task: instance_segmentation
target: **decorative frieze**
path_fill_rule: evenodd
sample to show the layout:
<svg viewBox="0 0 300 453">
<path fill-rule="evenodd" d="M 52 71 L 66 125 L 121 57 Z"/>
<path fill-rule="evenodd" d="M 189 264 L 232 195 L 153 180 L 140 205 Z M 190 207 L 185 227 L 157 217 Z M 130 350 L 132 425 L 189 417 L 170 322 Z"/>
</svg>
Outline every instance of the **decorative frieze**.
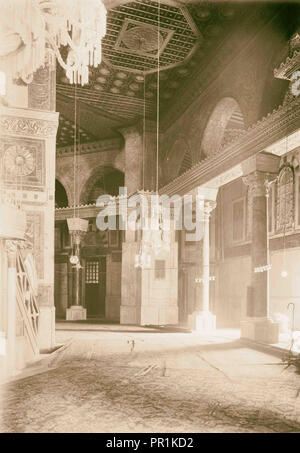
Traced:
<svg viewBox="0 0 300 453">
<path fill-rule="evenodd" d="M 272 144 L 280 140 L 288 134 L 292 133 L 299 129 L 300 105 L 300 97 L 298 96 L 292 103 L 282 106 L 245 131 L 236 141 L 231 143 L 221 150 L 198 163 L 182 175 L 160 189 L 160 193 L 168 194 L 169 195 L 186 193 L 194 187 L 209 184 L 219 174 L 223 173 L 236 165 L 257 154 Z"/>
<path fill-rule="evenodd" d="M 80 155 L 85 154 L 102 152 L 114 150 L 120 150 L 122 146 L 122 141 L 118 138 L 114 138 L 116 139 L 103 140 L 95 142 L 90 143 L 82 144 L 78 147 L 78 154 Z M 69 155 L 74 155 L 74 146 L 65 146 L 67 147 L 58 148 L 56 152 L 57 157 L 63 157 Z"/>
<path fill-rule="evenodd" d="M 45 138 L 51 138 L 56 136 L 57 128 L 57 123 L 53 121 L 35 119 L 33 118 L 26 118 L 11 116 L 0 116 L 0 134 L 5 134 L 39 136 Z"/>
</svg>

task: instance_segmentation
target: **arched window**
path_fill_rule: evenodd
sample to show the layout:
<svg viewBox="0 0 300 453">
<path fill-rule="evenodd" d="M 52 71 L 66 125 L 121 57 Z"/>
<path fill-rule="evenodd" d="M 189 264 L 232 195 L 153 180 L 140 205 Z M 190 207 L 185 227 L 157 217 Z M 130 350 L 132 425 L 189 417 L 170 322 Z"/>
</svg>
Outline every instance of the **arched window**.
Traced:
<svg viewBox="0 0 300 453">
<path fill-rule="evenodd" d="M 294 221 L 294 173 L 292 167 L 286 164 L 281 170 L 279 174 L 277 186 L 277 230 L 283 230 L 287 228 L 292 228 Z"/>
<path fill-rule="evenodd" d="M 6 74 L 2 71 L 0 71 L 0 96 L 5 96 L 6 94 Z"/>
</svg>

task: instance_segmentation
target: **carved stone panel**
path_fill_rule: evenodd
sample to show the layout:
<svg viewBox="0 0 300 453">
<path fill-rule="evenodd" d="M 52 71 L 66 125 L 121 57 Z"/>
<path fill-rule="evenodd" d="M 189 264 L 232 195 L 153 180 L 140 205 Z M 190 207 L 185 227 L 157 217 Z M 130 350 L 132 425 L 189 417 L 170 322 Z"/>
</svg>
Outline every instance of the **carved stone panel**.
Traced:
<svg viewBox="0 0 300 453">
<path fill-rule="evenodd" d="M 0 146 L 0 159 L 1 179 L 5 185 L 15 189 L 30 190 L 43 190 L 45 183 L 45 146 L 44 141 L 21 138 L 13 138 L 7 137 L 2 139 Z"/>
<path fill-rule="evenodd" d="M 276 202 L 277 206 L 277 230 L 283 230 L 288 228 L 292 228 L 294 223 L 294 175 L 292 167 L 286 164 L 281 170 L 279 174 L 277 186 L 277 198 Z"/>
<path fill-rule="evenodd" d="M 27 243 L 28 248 L 32 250 L 35 261 L 38 276 L 39 280 L 44 278 L 44 228 L 44 212 L 39 212 L 31 211 L 26 213 L 27 219 L 27 223 L 25 235 L 26 245 Z"/>
</svg>

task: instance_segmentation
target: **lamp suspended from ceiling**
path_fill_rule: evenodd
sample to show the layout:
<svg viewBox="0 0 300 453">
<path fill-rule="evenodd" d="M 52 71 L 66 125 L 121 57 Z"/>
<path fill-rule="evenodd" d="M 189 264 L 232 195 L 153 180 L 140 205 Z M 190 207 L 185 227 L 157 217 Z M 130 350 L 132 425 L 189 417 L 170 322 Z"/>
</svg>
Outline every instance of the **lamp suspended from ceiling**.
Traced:
<svg viewBox="0 0 300 453">
<path fill-rule="evenodd" d="M 0 5 L 2 9 L 2 20 L 0 17 L 0 34 L 1 38 L 0 51 L 0 67 L 9 67 L 13 78 L 21 78 L 28 83 L 32 80 L 33 73 L 45 64 L 46 50 L 47 46 L 53 49 L 60 64 L 66 72 L 67 77 L 71 83 L 87 84 L 89 77 L 89 66 L 97 67 L 101 62 L 101 42 L 106 33 L 106 10 L 101 0 L 0 0 Z M 64 45 L 68 47 L 66 61 L 62 56 L 61 49 Z"/>
</svg>

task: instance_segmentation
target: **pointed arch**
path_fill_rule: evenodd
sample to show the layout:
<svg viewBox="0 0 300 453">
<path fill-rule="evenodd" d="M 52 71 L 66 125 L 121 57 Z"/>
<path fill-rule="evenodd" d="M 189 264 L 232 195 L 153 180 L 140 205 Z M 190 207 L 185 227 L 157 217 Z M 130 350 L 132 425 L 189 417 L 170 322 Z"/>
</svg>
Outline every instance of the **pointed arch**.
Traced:
<svg viewBox="0 0 300 453">
<path fill-rule="evenodd" d="M 68 199 L 67 192 L 65 188 L 61 182 L 56 178 L 55 181 L 55 208 L 61 208 L 68 207 Z"/>
<path fill-rule="evenodd" d="M 96 203 L 97 198 L 101 195 L 106 194 L 117 196 L 119 193 L 119 187 L 124 186 L 124 173 L 121 171 L 111 166 L 102 166 L 93 170 L 88 178 L 85 183 L 81 191 L 80 198 L 80 204 L 91 204 Z"/>
</svg>

